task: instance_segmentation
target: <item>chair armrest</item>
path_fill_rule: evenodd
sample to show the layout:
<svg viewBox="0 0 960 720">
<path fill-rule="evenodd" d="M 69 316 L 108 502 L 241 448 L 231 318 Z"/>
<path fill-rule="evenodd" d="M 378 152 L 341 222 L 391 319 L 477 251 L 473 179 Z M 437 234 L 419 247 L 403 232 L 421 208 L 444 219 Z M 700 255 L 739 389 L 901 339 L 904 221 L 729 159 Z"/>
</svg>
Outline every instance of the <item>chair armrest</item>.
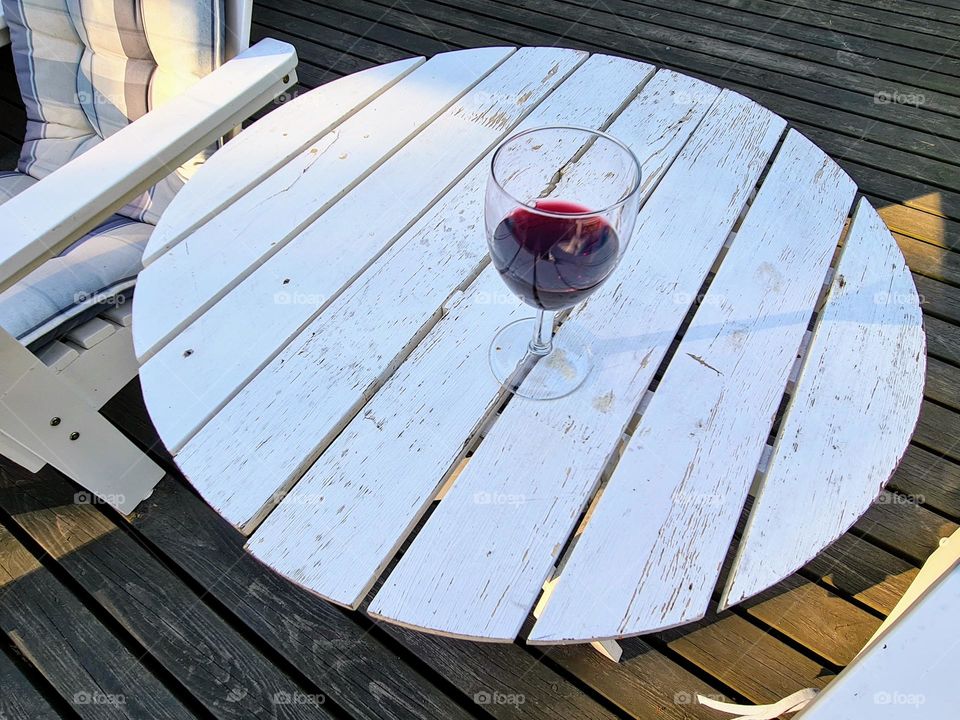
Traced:
<svg viewBox="0 0 960 720">
<path fill-rule="evenodd" d="M 53 257 L 104 219 L 277 96 L 295 81 L 296 51 L 290 44 L 266 38 L 195 83 L 188 90 L 150 112 L 55 171 L 0 207 L 0 291 L 4 290 L 48 258 Z"/>
</svg>

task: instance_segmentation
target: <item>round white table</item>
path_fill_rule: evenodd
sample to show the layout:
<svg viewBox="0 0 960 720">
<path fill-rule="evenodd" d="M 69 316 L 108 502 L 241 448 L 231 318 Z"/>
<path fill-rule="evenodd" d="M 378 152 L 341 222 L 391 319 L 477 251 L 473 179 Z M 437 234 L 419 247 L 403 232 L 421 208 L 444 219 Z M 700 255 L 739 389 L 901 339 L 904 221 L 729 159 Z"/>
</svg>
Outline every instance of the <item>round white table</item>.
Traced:
<svg viewBox="0 0 960 720">
<path fill-rule="evenodd" d="M 877 495 L 900 460 L 918 416 L 924 376 L 925 343 L 916 291 L 898 247 L 844 171 L 782 119 L 734 92 L 642 63 L 559 48 L 485 48 L 401 61 L 338 80 L 287 103 L 226 144 L 181 192 L 154 233 L 136 291 L 133 325 L 144 396 L 154 423 L 186 477 L 215 509 L 248 536 L 248 551 L 278 572 L 335 603 L 354 608 L 376 587 L 368 612 L 382 620 L 457 637 L 511 642 L 534 609 L 530 643 L 586 642 L 650 632 L 703 617 L 719 580 L 722 608 L 750 597 L 793 572 L 849 528 Z M 610 281 L 568 316 L 558 333 L 576 333 L 592 346 L 595 367 L 585 383 L 570 396 L 547 402 L 506 397 L 488 368 L 487 345 L 498 327 L 534 312 L 511 296 L 489 264 L 482 215 L 489 156 L 498 143 L 518 129 L 549 124 L 603 128 L 630 146 L 642 163 L 645 198 L 628 253 Z M 544 147 L 545 158 L 565 170 L 558 193 L 599 157 L 590 151 L 574 159 Z M 720 570 L 733 543 L 733 564 Z"/>
</svg>

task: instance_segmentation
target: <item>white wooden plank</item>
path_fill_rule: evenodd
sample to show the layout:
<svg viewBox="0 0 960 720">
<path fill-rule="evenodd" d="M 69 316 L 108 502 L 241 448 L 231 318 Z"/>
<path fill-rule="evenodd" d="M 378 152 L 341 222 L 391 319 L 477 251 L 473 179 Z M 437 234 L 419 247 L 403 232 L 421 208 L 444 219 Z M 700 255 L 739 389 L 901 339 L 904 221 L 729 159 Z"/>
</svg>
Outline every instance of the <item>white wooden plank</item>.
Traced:
<svg viewBox="0 0 960 720">
<path fill-rule="evenodd" d="M 628 256 L 614 278 L 564 323 L 560 335 L 576 334 L 593 346 L 595 367 L 581 388 L 569 396 L 545 403 L 514 397 L 428 523 L 406 553 L 371 606 L 371 612 L 388 620 L 457 636 L 508 639 L 515 637 L 591 496 L 679 326 L 783 131 L 784 121 L 738 94 L 723 92 L 643 208 Z M 476 497 L 517 498 L 517 502 L 476 505 Z"/>
<path fill-rule="evenodd" d="M 165 472 L 93 408 L 88 398 L 72 383 L 46 366 L 16 340 L 5 333 L 0 333 L 0 367 L 4 371 L 0 379 L 0 424 L 6 437 L 4 444 L 9 450 L 9 440 L 18 443 L 109 503 L 125 514 L 132 512 L 140 501 L 147 497 Z M 60 417 L 60 422 L 51 425 L 52 417 Z"/>
<path fill-rule="evenodd" d="M 47 464 L 44 460 L 0 429 L 0 454 L 16 463 L 30 472 L 37 473 Z M 2 31 L 0 31 L 0 39 L 2 39 Z"/>
<path fill-rule="evenodd" d="M 0 255 L 0 292 L 110 216 L 116 209 L 149 187 L 261 107 L 295 81 L 296 52 L 291 45 L 268 38 L 226 63 L 178 95 L 54 171 L 44 179 L 0 206 L 0 222 L 5 238 Z"/>
<path fill-rule="evenodd" d="M 89 349 L 101 342 L 111 335 L 117 330 L 116 326 L 106 320 L 98 317 L 95 317 L 69 331 L 65 337 L 71 341 L 83 348 Z"/>
<path fill-rule="evenodd" d="M 605 490 L 590 521 L 565 566 L 547 606 L 528 638 L 533 643 L 558 643 L 621 637 L 669 627 L 703 617 L 797 352 L 856 191 L 853 181 L 831 160 L 796 131 L 790 131 L 724 261 L 696 313 Z"/>
<path fill-rule="evenodd" d="M 126 301 L 122 298 L 118 298 L 119 301 L 107 308 L 104 312 L 100 313 L 100 316 L 120 326 L 129 327 L 132 323 L 132 303 Z"/>
<path fill-rule="evenodd" d="M 133 350 L 131 327 L 118 327 L 116 331 L 92 348 L 81 351 L 78 357 L 61 371 L 61 376 L 71 382 L 84 393 L 94 407 L 100 408 L 112 397 L 138 374 L 138 365 Z"/>
<path fill-rule="evenodd" d="M 431 333 L 305 475 L 251 538 L 247 548 L 265 563 L 337 603 L 355 607 L 436 492 L 436 483 L 458 454 L 486 406 L 498 395 L 499 387 L 487 368 L 485 351 L 500 322 L 520 304 L 504 289 L 495 274 L 478 284 Z M 333 305 L 323 331 L 330 352 L 324 354 L 323 375 L 311 376 L 311 385 L 326 389 L 325 411 L 311 411 L 309 426 L 320 437 L 339 427 L 341 408 L 356 406 L 385 367 L 435 314 L 451 289 L 466 282 L 487 260 L 482 213 L 489 164 L 482 162 L 367 273 L 363 290 L 349 299 L 349 307 Z M 620 58 L 593 55 L 522 123 L 529 127 L 560 123 L 591 127 L 604 126 L 653 72 L 653 67 Z M 543 161 L 561 168 L 571 158 L 557 147 L 543 147 Z M 450 346 L 463 353 L 464 363 L 456 374 L 447 372 Z M 375 342 L 376 352 L 349 342 L 349 338 L 368 334 Z M 319 353 L 311 352 L 303 356 L 305 372 Z M 410 388 L 431 387 L 430 393 L 410 393 Z M 403 478 L 403 482 L 381 482 L 387 478 Z M 349 377 L 352 383 L 337 382 L 338 377 Z M 376 332 L 380 327 L 391 327 L 390 333 Z M 473 379 L 468 384 L 461 381 L 468 373 Z M 530 189 L 536 197 L 543 187 Z M 289 538 L 300 538 L 291 548 Z"/>
<path fill-rule="evenodd" d="M 38 357 L 49 367 L 55 371 L 60 372 L 76 359 L 80 353 L 74 348 L 60 341 L 54 341 L 45 347 L 38 353 Z"/>
<path fill-rule="evenodd" d="M 145 249 L 143 263 L 147 265 L 254 186 L 259 180 L 272 173 L 368 103 L 424 62 L 424 58 L 417 57 L 378 66 L 338 79 L 282 105 L 244 130 L 242 141 L 227 143 L 211 157 L 191 179 L 190 191 L 178 194 L 164 212 Z"/>
<path fill-rule="evenodd" d="M 177 452 L 191 435 L 284 347 L 366 267 L 444 193 L 587 55 L 565 49 L 527 48 L 519 51 L 289 244 L 233 290 L 144 366 L 145 377 L 157 377 L 168 387 L 161 404 L 153 406 L 153 419 L 167 446 Z"/>
<path fill-rule="evenodd" d="M 135 302 L 164 310 L 142 314 L 134 328 L 135 347 L 141 363 L 191 321 L 275 253 L 416 134 L 513 52 L 513 48 L 484 48 L 467 52 L 439 54 L 410 73 L 383 94 L 309 147 L 148 266 L 139 277 Z M 362 223 L 354 217 L 355 235 Z"/>
<path fill-rule="evenodd" d="M 844 533 L 863 513 L 885 485 L 905 450 L 919 413 L 925 374 L 925 338 L 916 288 L 898 246 L 874 209 L 862 198 L 845 243 L 825 308 L 822 312 L 794 394 L 782 424 L 772 460 L 741 541 L 721 604 L 727 607 L 760 592 L 796 570 Z"/>
</svg>

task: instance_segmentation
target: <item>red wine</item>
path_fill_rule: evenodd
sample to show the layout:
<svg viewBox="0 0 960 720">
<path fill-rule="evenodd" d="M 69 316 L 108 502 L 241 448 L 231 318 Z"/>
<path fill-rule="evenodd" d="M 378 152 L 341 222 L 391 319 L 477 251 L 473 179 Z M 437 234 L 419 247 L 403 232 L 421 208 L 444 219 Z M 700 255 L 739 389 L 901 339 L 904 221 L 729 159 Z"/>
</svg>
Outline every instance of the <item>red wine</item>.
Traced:
<svg viewBox="0 0 960 720">
<path fill-rule="evenodd" d="M 555 310 L 573 305 L 588 295 L 606 279 L 616 265 L 619 248 L 619 241 L 612 227 L 600 217 L 562 217 L 542 215 L 520 207 L 506 217 L 496 228 L 491 245 L 492 261 L 510 289 L 527 304 L 546 310 Z M 589 209 L 571 202 L 559 200 L 540 200 L 535 203 L 535 209 L 556 213 L 587 213 Z"/>
</svg>

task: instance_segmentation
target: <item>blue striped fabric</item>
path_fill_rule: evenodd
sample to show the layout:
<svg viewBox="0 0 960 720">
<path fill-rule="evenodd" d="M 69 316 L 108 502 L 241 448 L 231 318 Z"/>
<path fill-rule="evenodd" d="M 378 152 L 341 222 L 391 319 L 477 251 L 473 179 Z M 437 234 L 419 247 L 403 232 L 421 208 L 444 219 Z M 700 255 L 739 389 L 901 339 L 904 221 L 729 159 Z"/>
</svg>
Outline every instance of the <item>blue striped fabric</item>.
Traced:
<svg viewBox="0 0 960 720">
<path fill-rule="evenodd" d="M 9 24 L 16 72 L 27 113 L 26 139 L 17 169 L 38 180 L 164 101 L 182 91 L 222 63 L 225 31 L 222 0 L 1 0 Z M 194 168 L 205 159 L 206 153 L 180 168 L 171 168 L 171 175 L 121 211 L 122 215 L 154 224 Z"/>
<path fill-rule="evenodd" d="M 223 0 L 0 0 L 10 29 L 14 61 L 27 116 L 26 138 L 16 173 L 0 173 L 0 204 L 205 76 L 222 63 L 225 32 Z M 36 346 L 70 319 L 75 319 L 114 294 L 131 288 L 141 267 L 142 252 L 155 222 L 195 168 L 206 158 L 213 147 L 179 168 L 172 168 L 169 176 L 122 209 L 116 216 L 0 295 L 0 325 L 23 343 Z"/>
</svg>

